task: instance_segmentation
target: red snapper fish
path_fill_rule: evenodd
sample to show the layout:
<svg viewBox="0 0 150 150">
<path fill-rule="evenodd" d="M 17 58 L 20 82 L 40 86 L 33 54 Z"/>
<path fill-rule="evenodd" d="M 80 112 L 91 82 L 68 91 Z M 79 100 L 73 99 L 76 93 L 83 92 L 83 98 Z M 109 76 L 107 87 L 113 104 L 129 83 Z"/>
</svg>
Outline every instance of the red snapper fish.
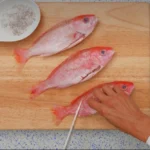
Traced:
<svg viewBox="0 0 150 150">
<path fill-rule="evenodd" d="M 114 53 L 113 49 L 110 47 L 93 47 L 91 48 L 90 48 L 79 51 L 72 55 L 68 58 L 52 71 L 52 72 L 48 77 L 47 79 L 43 81 L 32 89 L 31 94 L 32 94 L 32 98 L 38 95 L 46 90 L 50 88 L 65 88 L 70 86 L 76 84 L 83 82 L 91 78 L 95 75 L 106 66 L 107 63 L 111 60 Z"/>
<path fill-rule="evenodd" d="M 95 27 L 98 21 L 98 20 L 95 15 L 91 14 L 93 15 L 83 15 L 75 17 L 75 18 L 64 21 L 56 25 L 40 36 L 33 44 L 28 50 L 24 49 L 16 49 L 14 52 L 17 62 L 24 64 L 30 57 L 37 56 L 37 55 L 44 56 L 50 56 L 60 52 L 68 49 L 76 45 L 86 38 L 87 36 L 91 34 Z"/>
<path fill-rule="evenodd" d="M 82 104 L 79 111 L 78 116 L 81 117 L 88 116 L 96 113 L 97 111 L 93 109 L 88 105 L 87 101 L 92 98 L 94 98 L 93 91 L 93 90 L 97 88 L 101 88 L 103 86 L 107 84 L 111 86 L 117 85 L 128 95 L 130 95 L 132 92 L 134 88 L 134 84 L 132 82 L 122 81 L 115 81 L 113 82 L 101 84 L 89 90 L 78 97 L 69 104 L 71 105 L 65 106 L 59 106 L 52 109 L 53 114 L 56 116 L 57 122 L 58 123 L 60 123 L 65 117 L 69 115 L 73 115 L 75 114 L 81 100 L 82 102 Z"/>
</svg>

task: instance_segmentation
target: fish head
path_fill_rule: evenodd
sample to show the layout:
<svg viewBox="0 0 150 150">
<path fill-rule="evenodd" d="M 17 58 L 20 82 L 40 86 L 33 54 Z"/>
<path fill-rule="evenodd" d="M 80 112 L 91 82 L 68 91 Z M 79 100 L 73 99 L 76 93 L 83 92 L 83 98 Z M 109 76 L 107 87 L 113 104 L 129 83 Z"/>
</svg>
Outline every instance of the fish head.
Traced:
<svg viewBox="0 0 150 150">
<path fill-rule="evenodd" d="M 115 52 L 114 51 L 111 47 L 95 47 L 93 48 L 92 49 L 94 54 L 98 59 L 101 66 L 102 67 L 104 67 L 111 59 Z"/>
<path fill-rule="evenodd" d="M 82 15 L 78 16 L 73 19 L 73 26 L 77 33 L 78 32 L 84 34 L 86 36 L 90 34 L 94 29 L 96 25 L 98 22 L 98 20 L 96 16 L 92 14 L 88 14 L 90 15 Z"/>
<path fill-rule="evenodd" d="M 127 95 L 130 95 L 134 89 L 134 84 L 132 82 L 124 81 L 117 81 L 113 82 L 114 84 L 119 86 Z"/>
</svg>

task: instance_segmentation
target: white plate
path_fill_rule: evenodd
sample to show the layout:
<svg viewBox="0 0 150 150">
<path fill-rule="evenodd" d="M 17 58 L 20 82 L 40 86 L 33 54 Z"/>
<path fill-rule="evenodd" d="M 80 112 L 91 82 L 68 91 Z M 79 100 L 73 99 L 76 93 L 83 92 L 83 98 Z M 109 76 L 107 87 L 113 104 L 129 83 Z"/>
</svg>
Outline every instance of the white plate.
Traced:
<svg viewBox="0 0 150 150">
<path fill-rule="evenodd" d="M 30 0 L 5 0 L 1 2 L 0 3 L 0 41 L 6 42 L 10 42 L 17 41 L 21 40 L 29 36 L 37 27 L 40 21 L 41 16 L 40 14 L 40 10 L 38 6 L 34 1 Z M 34 20 L 31 25 L 29 25 L 26 29 L 21 31 L 21 33 L 19 32 L 20 33 L 16 35 L 16 33 L 14 34 L 11 29 L 7 26 L 7 28 L 4 24 L 4 22 L 7 22 L 8 24 L 7 20 L 9 20 L 5 18 L 5 21 L 3 21 L 4 19 L 4 14 L 8 13 L 12 8 L 13 7 L 19 4 L 21 6 L 25 5 L 26 6 L 30 7 L 34 13 Z"/>
</svg>

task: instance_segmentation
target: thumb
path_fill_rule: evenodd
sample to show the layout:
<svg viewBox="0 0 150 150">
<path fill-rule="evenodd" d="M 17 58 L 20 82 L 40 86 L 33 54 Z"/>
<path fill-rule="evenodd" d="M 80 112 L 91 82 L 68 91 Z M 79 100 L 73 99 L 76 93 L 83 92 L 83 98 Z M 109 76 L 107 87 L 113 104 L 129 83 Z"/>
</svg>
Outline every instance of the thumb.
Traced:
<svg viewBox="0 0 150 150">
<path fill-rule="evenodd" d="M 108 107 L 94 99 L 89 99 L 88 102 L 89 106 L 97 111 L 103 116 L 107 115 L 109 109 L 107 108 Z"/>
</svg>

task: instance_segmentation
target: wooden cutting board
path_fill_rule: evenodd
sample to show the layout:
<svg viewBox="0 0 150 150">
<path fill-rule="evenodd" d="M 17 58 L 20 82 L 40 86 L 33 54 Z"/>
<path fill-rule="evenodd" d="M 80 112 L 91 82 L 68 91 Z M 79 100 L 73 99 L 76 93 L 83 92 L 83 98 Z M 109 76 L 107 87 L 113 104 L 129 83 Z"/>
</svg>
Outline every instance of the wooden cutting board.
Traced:
<svg viewBox="0 0 150 150">
<path fill-rule="evenodd" d="M 0 43 L 0 129 L 67 129 L 69 128 L 73 118 L 72 116 L 65 118 L 62 123 L 58 126 L 55 125 L 50 109 L 55 105 L 66 105 L 75 98 L 85 91 L 94 86 L 101 83 L 114 81 L 115 80 L 125 80 L 134 82 L 135 88 L 132 97 L 144 113 L 150 114 L 150 53 L 149 20 L 150 16 L 149 9 L 149 4 L 145 3 L 37 3 L 41 9 L 42 17 L 40 25 L 34 33 L 25 40 L 13 43 Z M 95 30 L 92 35 L 79 45 L 67 51 L 48 58 L 35 57 L 29 60 L 20 74 L 18 71 L 18 65 L 13 56 L 13 49 L 19 47 L 28 48 L 38 36 L 59 21 L 82 14 L 90 14 L 93 13 L 99 18 L 100 23 Z M 79 50 L 93 46 L 109 46 L 113 47 L 116 53 L 112 60 L 105 69 L 104 69 L 96 76 L 87 82 L 64 89 L 50 89 L 32 101 L 29 98 L 29 89 L 38 82 L 46 78 L 53 69 L 71 54 Z M 75 128 L 78 129 L 114 129 L 114 127 L 98 114 L 78 119 Z"/>
</svg>

